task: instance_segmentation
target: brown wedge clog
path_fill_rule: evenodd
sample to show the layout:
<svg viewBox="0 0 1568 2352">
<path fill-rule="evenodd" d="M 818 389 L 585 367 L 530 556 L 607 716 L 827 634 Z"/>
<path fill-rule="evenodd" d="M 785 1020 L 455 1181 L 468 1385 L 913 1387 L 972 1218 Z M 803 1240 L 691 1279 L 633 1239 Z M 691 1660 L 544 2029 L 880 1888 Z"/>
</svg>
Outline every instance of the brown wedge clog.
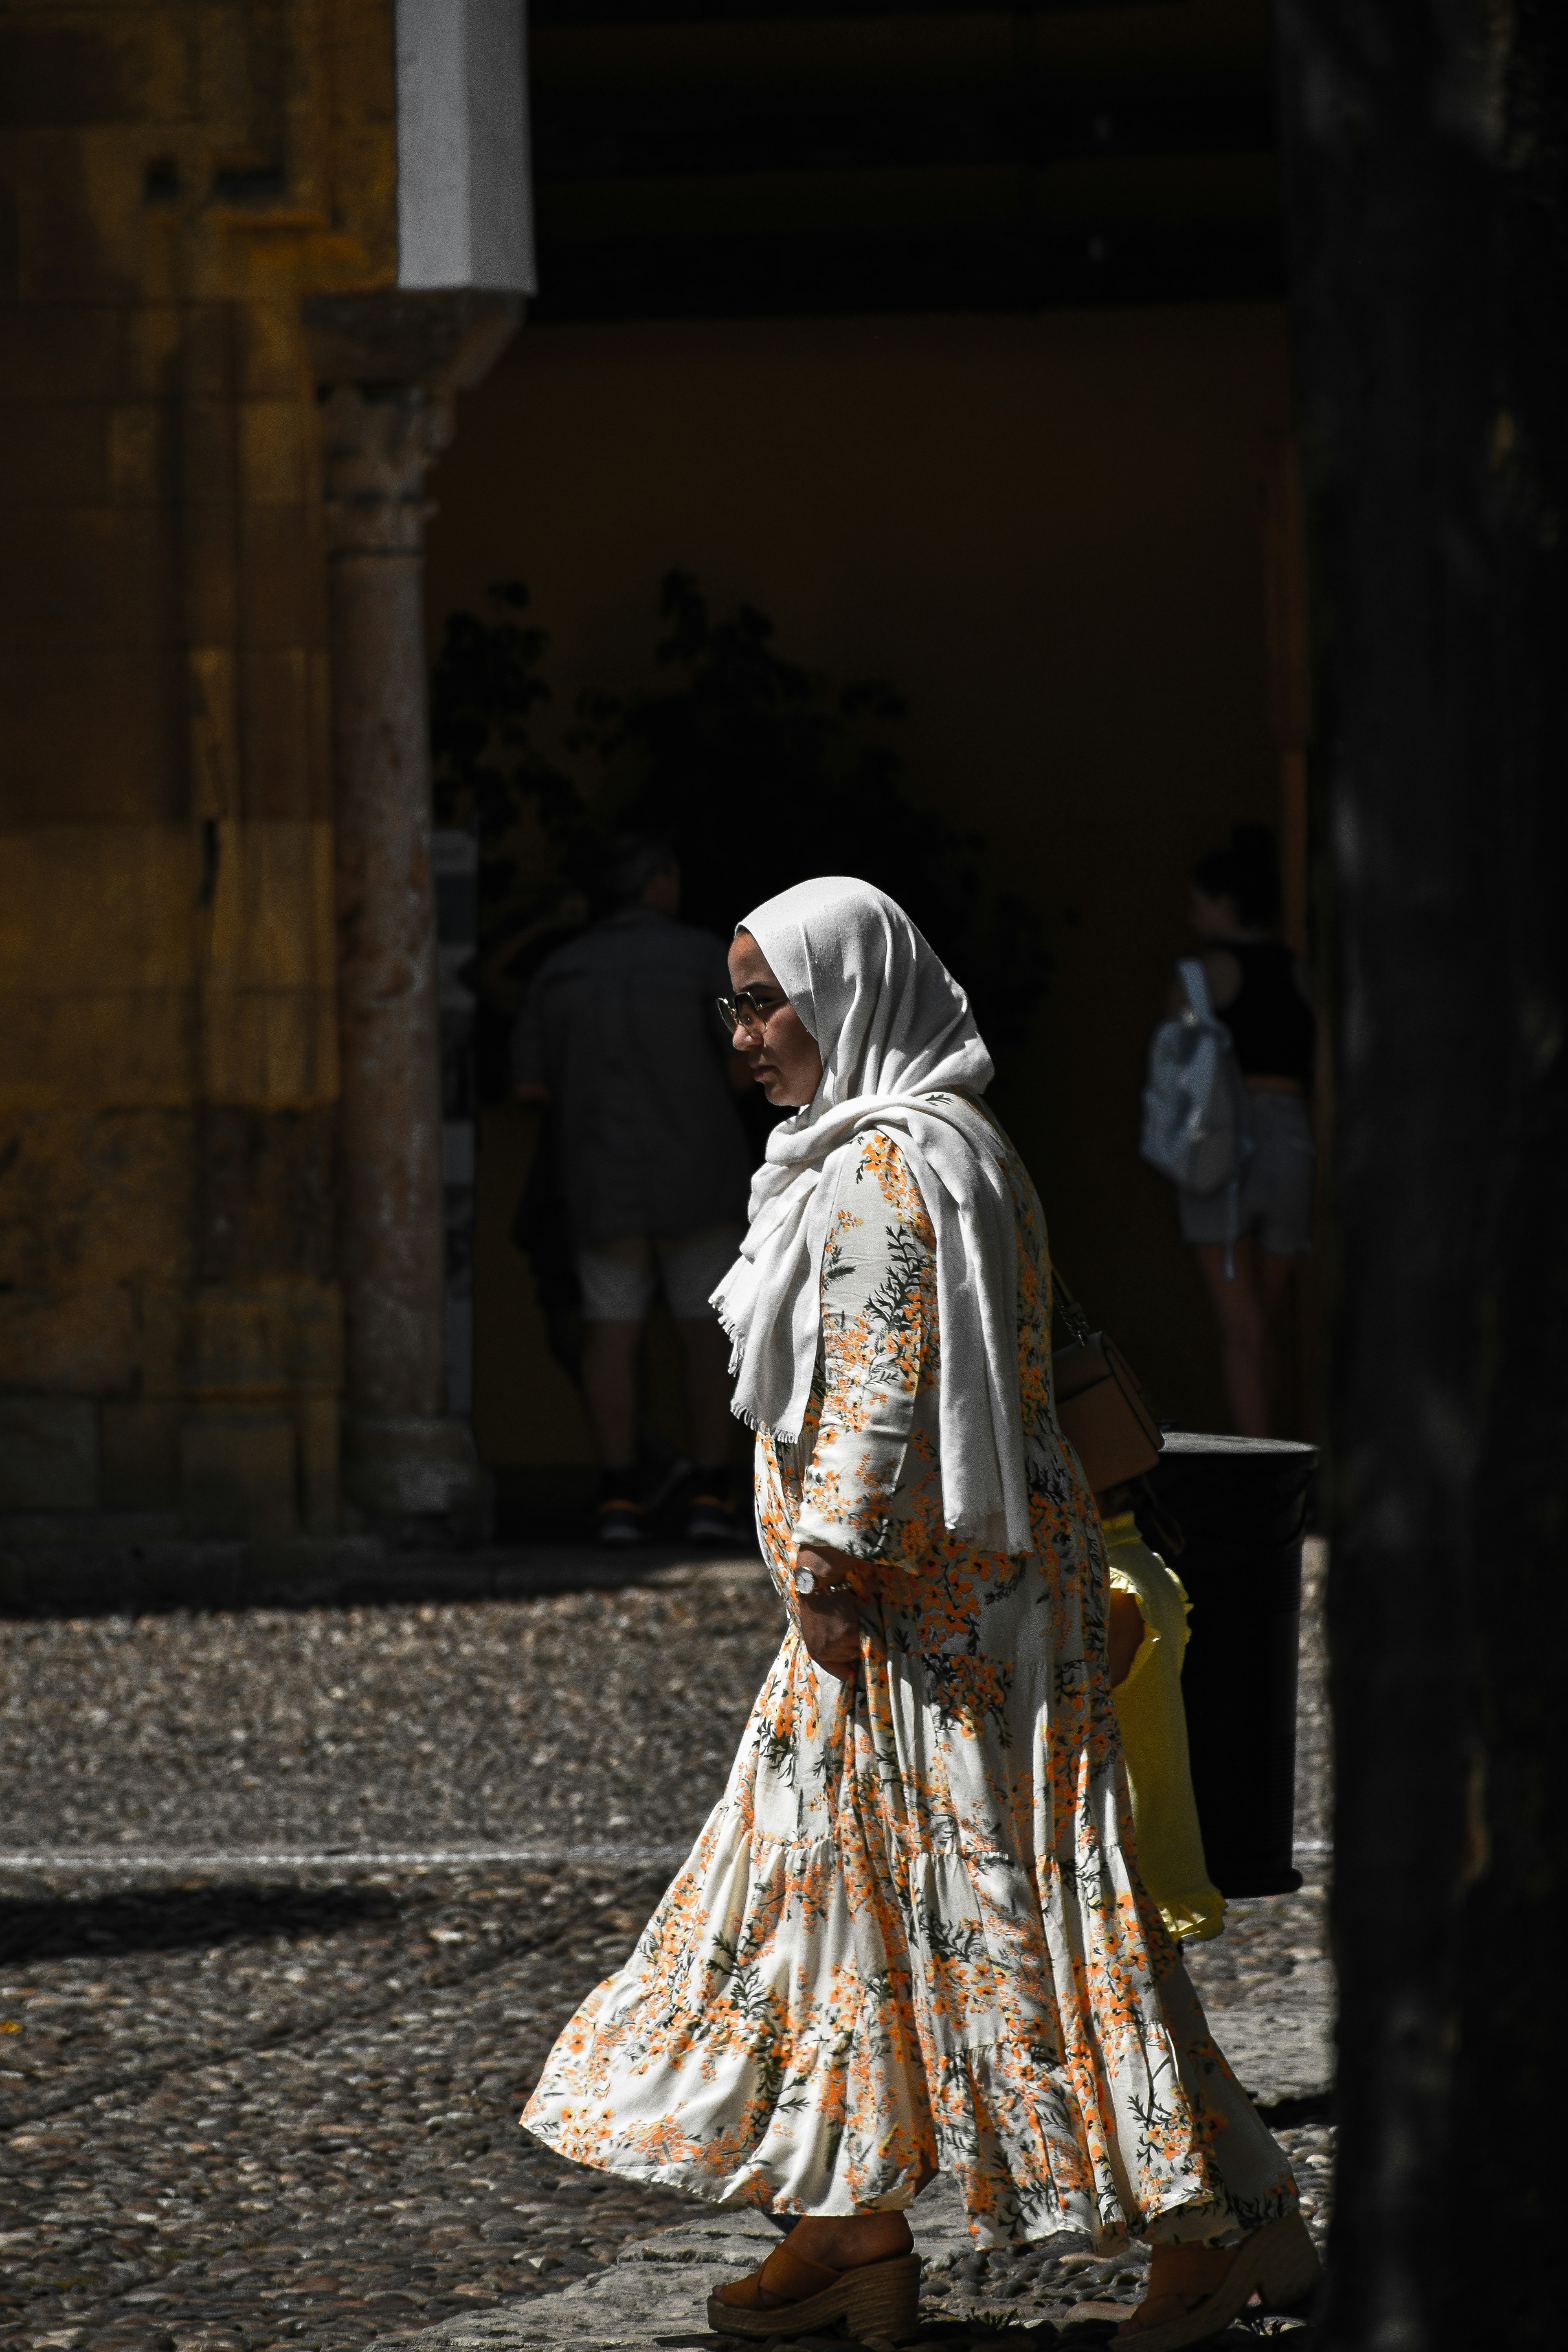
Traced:
<svg viewBox="0 0 1568 2352">
<path fill-rule="evenodd" d="M 787 2241 L 770 2253 L 759 2270 L 720 2289 L 708 2299 L 708 2325 L 716 2332 L 732 2336 L 781 2340 L 807 2335 L 840 2321 L 847 2336 L 863 2343 L 874 2337 L 892 2344 L 917 2332 L 921 2258 L 913 2252 L 839 2271 L 793 2252 Z"/>
<path fill-rule="evenodd" d="M 1111 2340 L 1132 2352 L 1183 2352 L 1225 2332 L 1257 2293 L 1266 2308 L 1289 2308 L 1306 2300 L 1317 2284 L 1321 2265 L 1301 2216 L 1291 2214 L 1250 2233 L 1235 2247 L 1221 2278 L 1214 2280 L 1215 2249 L 1183 2245 L 1155 2248 L 1157 2270 L 1142 2304 Z"/>
</svg>

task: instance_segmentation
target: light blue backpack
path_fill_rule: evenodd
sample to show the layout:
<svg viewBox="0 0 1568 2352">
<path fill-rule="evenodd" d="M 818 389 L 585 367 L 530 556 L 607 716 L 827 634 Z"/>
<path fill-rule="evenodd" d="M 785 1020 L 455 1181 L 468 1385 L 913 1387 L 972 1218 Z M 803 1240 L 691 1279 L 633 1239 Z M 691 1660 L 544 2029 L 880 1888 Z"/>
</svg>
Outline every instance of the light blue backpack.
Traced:
<svg viewBox="0 0 1568 2352">
<path fill-rule="evenodd" d="M 1199 1195 L 1211 1195 L 1227 1185 L 1232 1188 L 1233 1212 L 1242 1168 L 1252 1145 L 1247 1131 L 1246 1096 L 1229 1031 L 1213 1012 L 1202 962 L 1189 958 L 1177 965 L 1189 1002 L 1181 1013 L 1159 1024 L 1151 1042 L 1147 1081 L 1142 1097 L 1142 1157 L 1176 1184 Z"/>
</svg>

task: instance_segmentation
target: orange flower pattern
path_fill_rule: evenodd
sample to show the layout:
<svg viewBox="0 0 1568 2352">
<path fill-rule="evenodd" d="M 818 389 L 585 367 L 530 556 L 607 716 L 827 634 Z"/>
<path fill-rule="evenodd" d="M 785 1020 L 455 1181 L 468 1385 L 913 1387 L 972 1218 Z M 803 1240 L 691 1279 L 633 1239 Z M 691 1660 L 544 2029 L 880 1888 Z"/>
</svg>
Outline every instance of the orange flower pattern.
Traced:
<svg viewBox="0 0 1568 2352">
<path fill-rule="evenodd" d="M 944 1528 L 936 1433 L 941 1373 L 932 1229 L 897 1142 L 876 1130 L 858 1138 L 840 1180 L 822 1271 L 822 1338 L 811 1407 L 797 1444 L 757 1440 L 758 1527 L 790 1621 L 721 1801 L 624 1969 L 591 1995 L 558 2041 L 522 2120 L 568 2158 L 721 2202 L 818 2214 L 902 2208 L 931 2166 L 953 2171 L 981 2245 L 1081 2233 L 1108 2252 L 1134 2233 L 1198 2237 L 1273 2220 L 1297 2201 L 1287 2162 L 1215 2047 L 1178 1954 L 1139 1881 L 1106 1660 L 1107 1575 L 1097 1516 L 1053 1411 L 1048 1338 L 1049 1260 L 1032 1184 L 998 1129 L 1018 1221 L 1018 1353 L 1037 1553 L 1022 1559 L 973 1549 Z M 817 1672 L 800 1641 L 788 1575 L 797 1536 L 853 1553 L 861 1612 L 861 1673 L 851 1685 Z"/>
</svg>

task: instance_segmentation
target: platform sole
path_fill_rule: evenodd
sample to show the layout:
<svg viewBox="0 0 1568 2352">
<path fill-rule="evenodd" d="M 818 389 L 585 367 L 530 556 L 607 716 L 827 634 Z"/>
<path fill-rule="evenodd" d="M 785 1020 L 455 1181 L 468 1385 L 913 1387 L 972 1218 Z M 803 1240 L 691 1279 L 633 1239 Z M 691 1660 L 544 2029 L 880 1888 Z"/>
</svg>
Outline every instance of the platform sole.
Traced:
<svg viewBox="0 0 1568 2352">
<path fill-rule="evenodd" d="M 921 2257 L 912 2253 L 844 2271 L 827 2289 L 799 2302 L 757 2310 L 729 2305 L 715 2293 L 708 2301 L 708 2324 L 714 2332 L 757 2340 L 785 2341 L 841 2321 L 849 2337 L 863 2343 L 875 2339 L 893 2344 L 918 2332 Z"/>
<path fill-rule="evenodd" d="M 1236 2261 L 1219 2287 L 1198 2306 L 1176 2319 L 1147 2328 L 1123 2328 L 1113 2340 L 1131 2352 L 1184 2352 L 1219 2335 L 1237 2318 L 1256 2293 L 1267 2309 L 1289 2309 L 1308 2299 L 1319 2283 L 1321 2266 L 1310 2235 L 1299 2214 L 1291 2214 L 1250 2234 L 1240 2245 Z"/>
</svg>

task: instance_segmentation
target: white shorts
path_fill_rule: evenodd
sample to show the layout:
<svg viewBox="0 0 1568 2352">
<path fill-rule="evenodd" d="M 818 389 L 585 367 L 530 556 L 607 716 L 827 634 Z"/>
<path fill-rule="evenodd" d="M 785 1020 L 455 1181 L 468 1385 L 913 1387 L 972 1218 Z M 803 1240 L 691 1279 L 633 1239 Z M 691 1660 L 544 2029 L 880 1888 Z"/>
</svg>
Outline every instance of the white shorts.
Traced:
<svg viewBox="0 0 1568 2352">
<path fill-rule="evenodd" d="M 584 1320 L 644 1321 L 660 1287 L 672 1316 L 678 1319 L 712 1319 L 710 1297 L 737 1257 L 742 1228 L 728 1223 L 674 1238 L 637 1236 L 620 1238 L 581 1248 L 576 1255 Z"/>
<path fill-rule="evenodd" d="M 1247 1095 L 1248 1123 L 1253 1147 L 1243 1167 L 1237 1212 L 1236 1238 L 1256 1234 L 1262 1250 L 1276 1255 L 1305 1254 L 1311 1249 L 1316 1157 L 1305 1097 L 1295 1094 L 1264 1092 Z M 1192 1245 L 1224 1245 L 1230 1236 L 1227 1187 L 1202 1196 L 1178 1186 L 1177 1202 L 1182 1240 Z"/>
</svg>

